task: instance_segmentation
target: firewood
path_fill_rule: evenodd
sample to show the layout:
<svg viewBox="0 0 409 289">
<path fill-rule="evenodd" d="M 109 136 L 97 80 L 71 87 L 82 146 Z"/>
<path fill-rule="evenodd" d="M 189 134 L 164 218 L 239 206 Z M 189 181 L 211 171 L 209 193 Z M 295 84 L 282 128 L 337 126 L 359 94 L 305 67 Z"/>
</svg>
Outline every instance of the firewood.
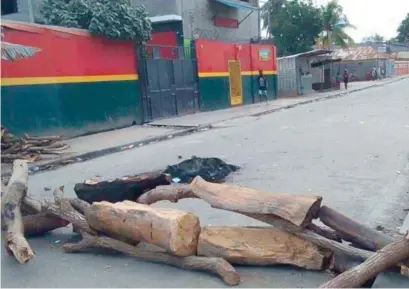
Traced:
<svg viewBox="0 0 409 289">
<path fill-rule="evenodd" d="M 325 261 L 325 257 L 316 246 L 302 239 L 272 227 L 205 227 L 201 229 L 197 253 L 200 256 L 215 257 L 222 257 L 232 264 L 249 265 L 263 265 L 286 264 L 312 270 L 319 270 L 323 269 Z"/>
<path fill-rule="evenodd" d="M 107 202 L 93 203 L 85 213 L 86 220 L 91 227 L 110 236 L 120 237 L 137 242 L 142 240 L 150 244 L 156 245 L 177 256 L 184 256 L 195 255 L 197 250 L 197 244 L 200 231 L 200 223 L 198 218 L 192 214 L 173 209 L 154 208 L 150 206 L 128 201 L 113 204 Z"/>
<path fill-rule="evenodd" d="M 48 141 L 61 140 L 61 136 L 30 136 L 27 134 L 25 134 L 24 137 L 24 139 L 29 140 L 46 141 Z"/>
<path fill-rule="evenodd" d="M 367 250 L 376 251 L 393 242 L 394 240 L 393 238 L 381 232 L 377 231 L 355 221 L 332 209 L 328 207 L 323 206 L 320 211 L 319 216 L 321 221 L 326 225 L 331 228 L 335 230 L 340 237 L 345 240 L 357 245 L 362 248 Z"/>
<path fill-rule="evenodd" d="M 233 211 L 248 214 L 261 214 L 274 215 L 287 220 L 297 226 L 304 227 L 308 225 L 312 219 L 318 216 L 320 206 L 322 197 L 310 195 L 296 195 L 274 194 L 269 194 L 243 187 L 225 184 L 218 184 L 207 182 L 199 176 L 190 183 L 191 188 L 195 194 L 215 208 Z"/>
<path fill-rule="evenodd" d="M 303 227 L 296 226 L 288 221 L 273 215 L 265 214 L 251 214 L 239 212 L 235 212 L 242 214 L 260 221 L 271 225 L 279 229 L 295 235 L 304 239 L 318 246 L 329 250 L 341 255 L 345 255 L 350 257 L 355 260 L 364 260 L 369 257 L 373 253 L 368 251 L 350 247 L 336 241 L 330 240 L 315 233 L 310 230 L 302 228 Z M 188 191 L 183 191 L 177 196 L 181 199 L 186 198 L 190 198 L 191 193 Z M 163 200 L 167 200 L 165 195 L 157 195 L 153 196 L 151 193 L 151 198 L 158 201 Z M 148 203 L 153 203 L 147 199 L 145 194 L 145 196 L 140 196 Z M 171 200 L 176 201 L 175 197 L 173 195 Z M 196 192 L 193 188 L 193 191 L 196 195 Z M 161 200 L 161 196 L 163 197 Z"/>
<path fill-rule="evenodd" d="M 169 185 L 159 186 L 145 193 L 138 198 L 137 202 L 143 204 L 149 205 L 158 201 L 165 200 L 175 203 L 183 196 L 183 198 L 198 198 L 191 189 L 189 185 L 185 184 L 173 184 Z"/>
<path fill-rule="evenodd" d="M 150 251 L 144 248 L 139 248 L 109 237 L 103 236 L 92 236 L 81 231 L 83 238 L 80 242 L 64 244 L 63 248 L 68 253 L 84 252 L 91 248 L 102 248 L 116 251 L 138 259 L 157 263 L 161 263 L 189 270 L 195 270 L 207 272 L 218 276 L 227 284 L 231 286 L 239 285 L 240 281 L 240 275 L 235 270 L 232 265 L 222 258 L 215 258 L 192 256 L 183 257 L 175 256 L 165 252 Z"/>
<path fill-rule="evenodd" d="M 45 204 L 42 204 L 42 208 L 41 211 L 52 215 L 60 218 L 69 222 L 75 227 L 79 227 L 83 230 L 90 234 L 95 235 L 97 234 L 96 231 L 89 226 L 84 216 L 76 210 L 72 206 L 69 199 L 65 198 L 63 194 L 64 187 L 62 186 L 55 189 L 53 194 L 54 198 L 54 202 L 45 202 Z"/>
<path fill-rule="evenodd" d="M 317 234 L 322 236 L 328 239 L 339 242 L 342 242 L 342 240 L 340 236 L 334 231 L 321 227 L 312 223 L 308 225 L 307 228 L 308 229 L 316 233 Z"/>
<path fill-rule="evenodd" d="M 322 285 L 321 288 L 358 288 L 368 280 L 375 277 L 380 273 L 395 265 L 396 264 L 409 258 L 409 240 L 405 238 L 400 238 L 391 243 L 370 256 L 365 262 L 339 275 L 335 278 Z"/>
<path fill-rule="evenodd" d="M 69 222 L 58 217 L 48 215 L 47 213 L 40 213 L 40 214 L 24 216 L 23 219 L 25 236 L 29 237 L 42 235 L 55 229 L 67 226 Z"/>
<path fill-rule="evenodd" d="M 171 180 L 169 175 L 158 172 L 153 172 L 115 180 L 111 181 L 103 181 L 95 183 L 79 183 L 75 185 L 74 190 L 78 198 L 91 203 L 95 202 L 106 201 L 114 203 L 126 200 L 134 201 L 147 190 L 150 190 L 160 185 L 167 185 L 171 183 Z"/>
<path fill-rule="evenodd" d="M 24 236 L 24 226 L 20 206 L 23 199 L 27 191 L 28 175 L 28 167 L 26 162 L 22 160 L 16 160 L 13 164 L 13 172 L 3 195 L 1 205 L 1 212 L 6 232 L 5 241 L 5 248 L 9 254 L 14 256 L 19 263 L 23 264 L 28 262 L 34 258 L 35 254 Z"/>
<path fill-rule="evenodd" d="M 71 198 L 73 199 L 69 199 L 70 204 L 74 207 L 73 208 L 83 215 L 85 215 L 85 211 L 90 208 L 91 205 L 88 203 L 84 201 L 77 198 Z"/>
<path fill-rule="evenodd" d="M 400 274 L 406 277 L 409 277 L 409 267 L 404 265 L 401 265 L 401 267 Z"/>
</svg>

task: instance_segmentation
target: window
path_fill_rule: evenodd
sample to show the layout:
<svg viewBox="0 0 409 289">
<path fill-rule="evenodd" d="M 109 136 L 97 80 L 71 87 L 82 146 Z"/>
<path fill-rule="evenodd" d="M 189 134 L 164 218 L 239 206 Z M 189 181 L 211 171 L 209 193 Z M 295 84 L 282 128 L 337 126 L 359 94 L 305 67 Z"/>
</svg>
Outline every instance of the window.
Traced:
<svg viewBox="0 0 409 289">
<path fill-rule="evenodd" d="M 17 4 L 17 0 L 1 0 L 1 15 L 6 15 L 19 12 L 18 11 Z"/>
</svg>

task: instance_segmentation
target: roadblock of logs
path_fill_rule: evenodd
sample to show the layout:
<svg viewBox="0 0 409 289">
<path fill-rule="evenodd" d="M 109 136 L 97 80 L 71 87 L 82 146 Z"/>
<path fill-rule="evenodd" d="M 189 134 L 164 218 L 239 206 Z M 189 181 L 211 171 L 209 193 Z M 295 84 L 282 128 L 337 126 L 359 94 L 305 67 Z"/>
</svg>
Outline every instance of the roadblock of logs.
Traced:
<svg viewBox="0 0 409 289">
<path fill-rule="evenodd" d="M 320 287 L 325 288 L 358 288 L 382 272 L 390 270 L 409 276 L 408 264 L 409 254 L 409 236 L 392 237 L 361 224 L 326 206 L 321 206 L 322 196 L 273 194 L 233 185 L 210 183 L 198 176 L 189 184 L 170 184 L 168 176 L 159 172 L 115 180 L 115 183 L 101 182 L 75 187 L 85 196 L 86 201 L 79 198 L 65 198 L 63 187 L 56 188 L 53 194 L 54 200 L 41 202 L 27 195 L 28 171 L 26 160 L 14 160 L 13 173 L 7 185 L 2 183 L 1 213 L 2 229 L 5 233 L 4 244 L 6 251 L 21 264 L 34 260 L 35 254 L 28 241 L 30 236 L 37 236 L 71 224 L 75 232 L 83 236 L 80 242 L 63 244 L 62 249 L 68 253 L 79 253 L 92 252 L 92 248 L 113 250 L 141 260 L 166 264 L 184 269 L 204 271 L 217 276 L 229 285 L 234 286 L 240 284 L 240 275 L 232 265 L 267 266 L 285 264 L 308 270 L 331 270 L 337 276 Z M 149 205 L 162 201 L 175 202 L 187 198 L 201 199 L 213 208 L 231 211 L 266 223 L 265 227 L 251 227 L 201 226 L 199 218 L 191 213 L 173 209 L 156 208 Z M 115 187 L 127 192 L 113 197 L 117 202 L 108 202 L 115 193 Z M 98 197 L 99 201 L 92 201 L 97 192 L 103 192 L 107 198 Z M 160 250 L 151 250 L 142 243 L 154 245 Z M 317 220 L 321 221 L 326 227 L 317 225 Z"/>
</svg>

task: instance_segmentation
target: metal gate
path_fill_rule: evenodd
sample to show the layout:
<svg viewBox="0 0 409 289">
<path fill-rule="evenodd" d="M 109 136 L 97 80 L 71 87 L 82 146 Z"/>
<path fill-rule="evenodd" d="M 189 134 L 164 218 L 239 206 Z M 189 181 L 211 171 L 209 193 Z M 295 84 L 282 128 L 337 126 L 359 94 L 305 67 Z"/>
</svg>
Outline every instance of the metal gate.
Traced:
<svg viewBox="0 0 409 289">
<path fill-rule="evenodd" d="M 140 68 L 144 117 L 145 122 L 177 116 L 195 113 L 198 109 L 198 103 L 197 66 L 196 59 L 188 56 L 197 55 L 184 47 L 150 46 L 146 48 L 145 54 L 139 64 Z"/>
</svg>

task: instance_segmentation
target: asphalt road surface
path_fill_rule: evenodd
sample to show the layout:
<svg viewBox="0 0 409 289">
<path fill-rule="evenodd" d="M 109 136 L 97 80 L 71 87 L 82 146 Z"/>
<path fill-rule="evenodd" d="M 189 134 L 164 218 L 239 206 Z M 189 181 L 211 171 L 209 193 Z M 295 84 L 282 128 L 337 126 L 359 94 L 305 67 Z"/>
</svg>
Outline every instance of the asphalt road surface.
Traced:
<svg viewBox="0 0 409 289">
<path fill-rule="evenodd" d="M 51 192 L 44 191 L 44 187 L 53 187 L 64 185 L 67 196 L 74 196 L 73 188 L 74 184 L 97 175 L 107 178 L 119 177 L 163 168 L 167 165 L 179 163 L 178 155 L 188 158 L 194 155 L 204 157 L 219 157 L 230 163 L 242 166 L 240 171 L 229 177 L 228 182 L 244 185 L 267 192 L 282 192 L 290 194 L 307 193 L 322 195 L 326 204 L 361 222 L 373 226 L 380 224 L 393 229 L 400 225 L 409 200 L 407 183 L 402 182 L 402 177 L 406 177 L 409 149 L 409 78 L 395 83 L 354 93 L 342 98 L 305 105 L 259 117 L 247 117 L 219 124 L 215 129 L 167 141 L 42 173 L 30 177 L 29 193 L 39 199 L 50 198 Z M 192 272 L 168 266 L 148 263 L 117 255 L 73 254 L 64 254 L 59 247 L 72 236 L 71 228 L 64 228 L 47 236 L 29 240 L 36 253 L 35 261 L 25 265 L 19 265 L 2 251 L 1 287 L 222 287 L 226 286 L 216 277 L 198 272 Z M 325 273 L 310 272 L 282 267 L 255 268 L 236 267 L 242 276 L 242 287 L 315 287 L 332 277 Z M 202 225 L 261 225 L 259 223 L 243 216 L 211 208 L 201 200 L 184 200 L 179 203 L 159 202 L 156 206 L 181 208 L 199 215 Z"/>
</svg>

